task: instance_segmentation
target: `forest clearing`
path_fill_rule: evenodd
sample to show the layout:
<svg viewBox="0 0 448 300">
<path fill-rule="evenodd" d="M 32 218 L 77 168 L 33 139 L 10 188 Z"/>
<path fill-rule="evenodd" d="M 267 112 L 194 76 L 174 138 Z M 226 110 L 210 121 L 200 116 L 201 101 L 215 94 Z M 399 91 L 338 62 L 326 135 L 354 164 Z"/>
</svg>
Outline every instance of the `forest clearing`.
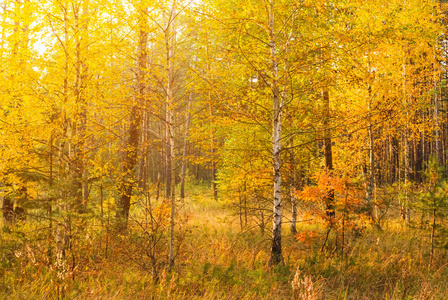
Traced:
<svg viewBox="0 0 448 300">
<path fill-rule="evenodd" d="M 447 77 L 448 51 L 447 32 L 448 10 L 446 1 L 422 0 L 98 0 L 3 0 L 0 4 L 0 193 L 2 214 L 0 224 L 0 299 L 445 299 L 448 294 L 448 118 Z"/>
</svg>

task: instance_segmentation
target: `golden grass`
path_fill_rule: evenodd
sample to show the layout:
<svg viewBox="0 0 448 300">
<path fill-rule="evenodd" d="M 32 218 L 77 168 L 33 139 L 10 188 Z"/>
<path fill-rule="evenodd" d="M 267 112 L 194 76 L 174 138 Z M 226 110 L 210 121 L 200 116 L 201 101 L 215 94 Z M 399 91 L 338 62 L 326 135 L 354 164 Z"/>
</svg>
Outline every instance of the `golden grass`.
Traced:
<svg viewBox="0 0 448 300">
<path fill-rule="evenodd" d="M 136 229 L 126 236 L 110 236 L 106 239 L 106 231 L 101 228 L 89 233 L 89 240 L 80 234 L 72 252 L 77 262 L 76 268 L 62 280 L 58 279 L 56 269 L 44 259 L 47 242 L 37 229 L 38 225 L 30 222 L 17 230 L 25 233 L 21 235 L 4 229 L 0 242 L 0 299 L 58 299 L 67 299 L 303 299 L 445 299 L 448 292 L 448 256 L 445 249 L 437 249 L 432 265 L 429 265 L 429 251 L 427 234 L 417 229 L 407 228 L 394 220 L 389 220 L 383 231 L 378 231 L 368 227 L 365 233 L 359 235 L 347 233 L 347 242 L 344 253 L 319 252 L 322 240 L 318 239 L 308 245 L 296 241 L 285 229 L 283 241 L 285 265 L 273 268 L 268 265 L 269 253 L 269 227 L 262 235 L 259 228 L 250 222 L 241 229 L 239 219 L 229 207 L 214 200 L 203 190 L 191 194 L 179 211 L 179 218 L 183 223 L 178 225 L 178 234 L 182 239 L 173 273 L 168 273 L 166 241 L 169 233 L 161 232 L 162 243 L 158 252 L 159 282 L 154 282 L 148 258 L 143 253 L 148 244 L 144 234 Z M 306 230 L 308 225 L 301 224 L 299 230 Z M 108 258 L 105 257 L 106 240 L 108 245 Z"/>
</svg>

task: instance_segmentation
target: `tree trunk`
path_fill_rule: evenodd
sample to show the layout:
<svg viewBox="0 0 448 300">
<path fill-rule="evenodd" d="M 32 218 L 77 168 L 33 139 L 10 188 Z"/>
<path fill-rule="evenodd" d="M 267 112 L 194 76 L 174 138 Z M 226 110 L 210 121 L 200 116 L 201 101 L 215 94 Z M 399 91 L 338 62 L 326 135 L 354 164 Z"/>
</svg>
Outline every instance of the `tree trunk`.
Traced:
<svg viewBox="0 0 448 300">
<path fill-rule="evenodd" d="M 64 291 L 60 285 L 66 274 L 66 260 L 65 253 L 69 239 L 67 236 L 67 230 L 70 226 L 70 220 L 66 215 L 69 208 L 67 201 L 67 196 L 65 191 L 63 188 L 59 190 L 61 200 L 57 204 L 59 212 L 63 219 L 55 224 L 55 235 L 54 239 L 55 243 L 55 262 L 54 266 L 57 273 L 57 289 L 58 297 L 62 298 Z M 68 140 L 69 120 L 65 108 L 63 108 L 61 117 L 62 127 L 62 131 L 60 135 L 58 154 L 58 181 L 61 182 L 66 179 L 66 171 L 67 167 L 65 157 L 65 148 L 70 156 L 70 143 L 65 141 Z M 69 74 L 69 55 L 65 51 L 64 64 L 63 94 L 64 104 L 68 104 L 69 96 L 68 82 Z M 68 25 L 67 6 L 61 7 L 63 11 L 64 35 L 63 46 L 67 46 L 69 41 L 68 30 Z"/>
<path fill-rule="evenodd" d="M 175 81 L 174 58 L 174 51 L 176 39 L 175 23 L 176 13 L 176 0 L 174 0 L 169 15 L 168 19 L 166 19 L 165 38 L 165 45 L 167 69 L 166 108 L 166 166 L 167 170 L 166 185 L 166 198 L 170 199 L 171 205 L 170 235 L 169 258 L 169 270 L 173 268 L 175 259 L 174 246 L 175 213 L 176 209 L 175 200 L 175 170 L 174 125 L 174 85 Z"/>
<path fill-rule="evenodd" d="M 85 159 L 86 147 L 87 106 L 87 101 L 86 86 L 88 70 L 85 60 L 85 56 L 81 52 L 81 48 L 88 49 L 81 44 L 81 40 L 85 40 L 86 36 L 79 37 L 87 34 L 88 24 L 88 1 L 83 1 L 82 14 L 82 18 L 83 22 L 80 22 L 80 8 L 78 4 L 74 6 L 74 18 L 76 35 L 75 36 L 75 80 L 74 89 L 76 105 L 76 115 L 74 119 L 73 129 L 72 133 L 73 137 L 77 141 L 74 148 L 74 190 L 74 197 L 78 213 L 85 213 L 87 207 L 88 193 L 88 189 L 86 177 Z"/>
<path fill-rule="evenodd" d="M 439 120 L 439 101 L 438 80 L 436 77 L 434 80 L 435 92 L 436 90 L 434 97 L 434 110 L 435 134 L 434 132 L 435 138 L 435 151 L 438 164 L 442 165 L 443 161 L 442 157 L 442 153 L 440 137 L 440 130 L 439 125 L 440 127 Z"/>
<path fill-rule="evenodd" d="M 292 170 L 292 174 L 290 176 L 290 184 L 289 189 L 290 189 L 291 211 L 290 233 L 294 236 L 297 234 L 296 224 L 297 220 L 297 200 L 295 194 L 297 187 L 297 173 L 294 154 L 294 141 L 292 137 L 290 140 L 289 148 L 290 160 L 290 169 Z"/>
<path fill-rule="evenodd" d="M 214 198 L 216 201 L 218 197 L 217 180 L 217 174 L 215 158 L 215 154 L 216 150 L 215 145 L 215 137 L 214 133 L 215 131 L 213 127 L 211 127 L 210 138 L 211 165 L 211 173 L 212 189 Z M 209 39 L 208 32 L 206 36 L 207 41 L 206 50 L 206 58 L 207 62 L 206 67 L 207 68 L 208 80 L 212 83 L 212 73 L 210 65 Z M 211 91 L 208 91 L 208 96 L 209 114 L 210 120 L 213 120 L 213 113 L 212 96 Z"/>
<path fill-rule="evenodd" d="M 374 136 L 372 118 L 372 103 L 373 97 L 371 94 L 371 88 L 369 85 L 369 89 L 368 116 L 368 127 L 369 149 L 369 165 L 370 163 L 369 180 L 368 185 L 366 191 L 366 199 L 367 209 L 368 209 L 367 213 L 371 220 L 377 225 L 374 217 L 373 210 L 371 206 L 371 201 L 372 201 L 375 189 L 375 151 Z"/>
<path fill-rule="evenodd" d="M 290 231 L 293 236 L 295 236 L 297 233 L 296 222 L 297 224 L 297 199 L 294 193 L 296 189 L 295 190 L 294 184 L 291 184 L 290 187 L 291 207 L 292 211 L 290 227 Z"/>
<path fill-rule="evenodd" d="M 215 200 L 219 199 L 218 198 L 217 179 L 217 172 L 215 158 L 215 151 L 216 153 L 215 144 L 214 130 L 212 127 L 211 132 L 210 138 L 211 156 L 211 175 L 213 195 Z M 208 94 L 209 96 L 209 114 L 211 119 L 213 119 L 213 109 L 211 101 L 211 93 L 210 90 Z"/>
<path fill-rule="evenodd" d="M 431 234 L 431 242 L 430 259 L 430 264 L 432 264 L 434 256 L 434 251 L 435 245 L 434 247 L 435 239 L 436 221 L 436 209 L 433 209 L 433 213 L 432 218 L 433 218 Z M 435 203 L 435 200 L 434 201 Z"/>
<path fill-rule="evenodd" d="M 5 223 L 11 223 L 13 219 L 14 211 L 13 203 L 8 195 L 6 195 L 2 197 L 3 199 L 2 208 L 2 212 Z"/>
<path fill-rule="evenodd" d="M 124 150 L 123 169 L 122 179 L 119 188 L 120 197 L 116 214 L 122 230 L 127 227 L 127 223 L 129 216 L 130 204 L 134 183 L 135 173 L 135 169 L 137 162 L 137 154 L 140 137 L 140 130 L 142 114 L 142 108 L 144 101 L 145 79 L 145 71 L 147 63 L 147 53 L 146 49 L 148 34 L 146 27 L 146 16 L 147 8 L 142 8 L 139 20 L 140 26 L 139 32 L 138 53 L 137 52 L 138 58 L 136 74 L 136 88 L 129 127 L 127 131 L 127 139 L 126 146 Z"/>
<path fill-rule="evenodd" d="M 276 46 L 274 22 L 274 0 L 271 0 L 269 4 L 268 20 L 269 42 L 272 66 L 272 81 L 271 88 L 273 96 L 272 131 L 272 141 L 273 179 L 274 183 L 273 188 L 273 194 L 274 198 L 273 205 L 273 219 L 272 242 L 270 265 L 276 265 L 283 262 L 281 236 L 281 222 L 282 218 L 281 207 L 281 153 L 282 149 L 281 140 L 282 118 L 283 102 L 280 96 L 278 78 L 278 60 Z"/>
<path fill-rule="evenodd" d="M 322 92 L 322 98 L 323 98 L 325 114 L 324 119 L 324 143 L 323 150 L 324 148 L 325 167 L 326 171 L 332 176 L 333 167 L 332 146 L 330 124 L 330 116 L 329 97 L 329 93 L 326 87 Z M 325 199 L 327 217 L 330 219 L 330 226 L 332 226 L 333 220 L 335 216 L 334 205 L 334 189 L 330 189 Z"/>
<path fill-rule="evenodd" d="M 405 201 L 403 209 L 403 213 L 404 213 L 403 217 L 405 221 L 406 226 L 409 226 L 410 222 L 410 201 L 409 192 L 411 187 L 410 174 L 410 161 L 411 159 L 409 145 L 409 130 L 406 125 L 406 127 L 404 140 L 405 144 L 405 172 L 404 176 L 405 188 Z"/>
<path fill-rule="evenodd" d="M 141 129 L 141 135 L 140 148 L 141 154 L 140 156 L 138 176 L 139 187 L 145 194 L 148 189 L 148 184 L 149 170 L 148 166 L 149 146 L 149 124 L 148 108 L 147 101 L 145 98 L 145 102 L 143 110 Z"/>
<path fill-rule="evenodd" d="M 185 129 L 184 144 L 183 152 L 182 157 L 181 178 L 180 195 L 183 200 L 185 197 L 185 182 L 186 172 L 187 162 L 186 158 L 188 145 L 188 132 L 190 124 L 191 116 L 192 97 L 192 93 L 190 93 L 187 108 L 187 116 Z"/>
<path fill-rule="evenodd" d="M 261 234 L 264 234 L 265 226 L 265 221 L 264 212 L 261 201 L 260 202 L 260 197 L 259 197 L 257 192 L 255 189 L 254 194 L 254 195 L 258 210 L 260 219 L 260 223 L 259 225 Z"/>
</svg>

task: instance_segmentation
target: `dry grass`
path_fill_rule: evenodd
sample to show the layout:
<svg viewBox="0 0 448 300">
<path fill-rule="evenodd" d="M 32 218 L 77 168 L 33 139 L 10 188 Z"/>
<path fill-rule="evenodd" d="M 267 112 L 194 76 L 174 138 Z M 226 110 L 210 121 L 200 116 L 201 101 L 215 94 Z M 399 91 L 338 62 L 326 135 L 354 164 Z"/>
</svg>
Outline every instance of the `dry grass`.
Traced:
<svg viewBox="0 0 448 300">
<path fill-rule="evenodd" d="M 37 230 L 38 224 L 29 223 L 24 226 L 8 231 L 5 227 L 0 240 L 0 299 L 58 299 L 67 299 L 309 299 L 444 299 L 448 293 L 448 256 L 445 249 L 437 249 L 433 264 L 429 265 L 428 239 L 421 231 L 405 227 L 391 219 L 382 232 L 369 228 L 361 235 L 348 236 L 344 253 L 320 252 L 321 239 L 307 245 L 296 241 L 285 231 L 283 240 L 285 265 L 272 268 L 267 263 L 269 256 L 269 230 L 262 234 L 257 226 L 249 224 L 241 229 L 238 219 L 229 208 L 207 196 L 203 196 L 204 190 L 199 190 L 186 200 L 179 214 L 183 223 L 178 225 L 179 234 L 182 238 L 175 268 L 171 274 L 167 270 L 166 244 L 160 243 L 159 262 L 159 281 L 155 282 L 144 251 L 147 246 L 144 234 L 137 230 L 126 237 L 111 236 L 107 240 L 109 257 L 105 258 L 106 232 L 102 229 L 90 232 L 88 243 L 85 237 L 80 237 L 73 252 L 77 260 L 77 267 L 62 280 L 58 279 L 55 268 L 45 260 L 46 241 L 44 232 Z M 300 231 L 306 229 L 306 225 L 301 225 Z M 161 238 L 167 238 L 166 233 L 162 233 Z"/>
</svg>

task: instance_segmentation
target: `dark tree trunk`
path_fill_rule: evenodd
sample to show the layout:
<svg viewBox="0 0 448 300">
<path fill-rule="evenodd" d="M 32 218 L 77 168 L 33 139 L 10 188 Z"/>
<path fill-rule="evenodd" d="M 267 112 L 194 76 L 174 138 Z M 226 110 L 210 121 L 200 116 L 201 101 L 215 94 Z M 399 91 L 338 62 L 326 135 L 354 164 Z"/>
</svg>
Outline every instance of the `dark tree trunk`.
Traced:
<svg viewBox="0 0 448 300">
<path fill-rule="evenodd" d="M 184 143 L 184 145 L 182 157 L 181 178 L 181 182 L 180 193 L 182 199 L 186 198 L 185 197 L 185 179 L 186 175 L 187 159 L 186 159 L 188 147 L 188 133 L 190 124 L 191 114 L 190 109 L 191 111 L 192 101 L 192 93 L 190 93 L 187 108 L 187 116 L 185 128 Z"/>
<path fill-rule="evenodd" d="M 127 139 L 126 146 L 124 150 L 123 171 L 121 182 L 119 188 L 119 197 L 118 208 L 116 214 L 123 229 L 127 228 L 127 223 L 129 215 L 131 197 L 134 184 L 135 170 L 138 158 L 137 153 L 139 145 L 140 135 L 140 130 L 142 115 L 142 109 L 144 101 L 145 79 L 145 73 L 147 58 L 146 48 L 148 35 L 146 27 L 146 13 L 147 8 L 143 8 L 141 13 L 140 24 L 139 42 L 138 47 L 138 58 L 136 74 L 136 88 L 129 127 L 127 131 Z"/>
<path fill-rule="evenodd" d="M 331 175 L 333 168 L 332 146 L 330 126 L 330 117 L 329 98 L 329 94 L 328 89 L 325 88 L 322 92 L 322 94 L 324 105 L 325 114 L 324 119 L 324 144 L 323 146 L 326 172 L 327 172 Z M 329 218 L 331 223 L 335 215 L 334 206 L 334 189 L 330 189 L 325 199 L 326 209 L 326 213 Z"/>
<path fill-rule="evenodd" d="M 14 210 L 13 209 L 13 203 L 9 197 L 10 196 L 4 196 L 3 199 L 2 207 L 2 211 L 3 217 L 6 223 L 9 223 L 13 221 Z"/>
</svg>

